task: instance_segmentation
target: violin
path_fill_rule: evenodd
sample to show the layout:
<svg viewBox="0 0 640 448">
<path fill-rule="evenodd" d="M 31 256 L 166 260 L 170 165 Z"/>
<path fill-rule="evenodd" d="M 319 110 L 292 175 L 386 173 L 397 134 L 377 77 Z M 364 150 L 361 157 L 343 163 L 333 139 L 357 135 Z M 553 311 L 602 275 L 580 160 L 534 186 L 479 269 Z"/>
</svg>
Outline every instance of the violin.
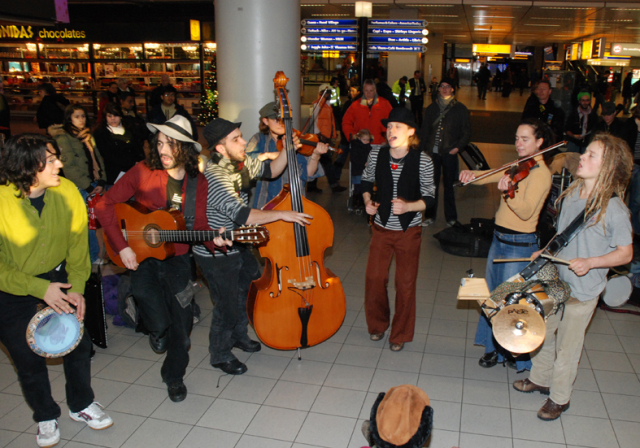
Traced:
<svg viewBox="0 0 640 448">
<path fill-rule="evenodd" d="M 508 189 L 504 193 L 504 197 L 506 200 L 508 198 L 513 199 L 515 197 L 515 193 L 518 189 L 518 183 L 526 178 L 529 174 L 531 169 L 537 165 L 537 161 L 533 158 L 531 158 L 526 160 L 520 161 L 517 165 L 513 165 L 507 172 L 510 177 L 510 181 Z"/>
<path fill-rule="evenodd" d="M 501 171 L 505 171 L 505 174 L 510 174 L 511 179 L 514 184 L 514 188 L 513 193 L 508 196 L 513 199 L 516 189 L 517 191 L 517 183 L 528 176 L 530 169 L 537 164 L 536 157 L 567 144 L 567 141 L 562 141 L 525 157 L 508 163 L 498 168 L 485 172 L 481 175 L 467 182 L 463 183 L 458 181 L 453 186 L 465 186 L 477 181 L 493 175 Z M 517 176 L 519 178 L 514 181 Z"/>
<path fill-rule="evenodd" d="M 307 133 L 305 134 L 300 131 L 293 129 L 293 135 L 298 137 L 302 146 L 297 152 L 306 157 L 311 156 L 318 143 L 327 143 L 320 141 L 322 136 L 315 134 Z M 284 148 L 284 136 L 280 136 L 280 137 L 276 143 L 277 150 L 281 152 Z M 342 150 L 338 148 L 338 149 L 329 146 L 329 151 L 333 151 L 337 154 L 341 154 Z"/>
</svg>

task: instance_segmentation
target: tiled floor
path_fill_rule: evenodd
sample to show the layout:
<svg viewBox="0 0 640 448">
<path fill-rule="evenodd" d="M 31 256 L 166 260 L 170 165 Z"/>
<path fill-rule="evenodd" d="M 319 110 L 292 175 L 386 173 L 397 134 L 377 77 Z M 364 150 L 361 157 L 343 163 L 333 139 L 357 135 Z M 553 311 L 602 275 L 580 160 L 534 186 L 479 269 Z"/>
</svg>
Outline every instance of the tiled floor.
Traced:
<svg viewBox="0 0 640 448">
<path fill-rule="evenodd" d="M 473 304 L 455 302 L 459 280 L 470 267 L 483 277 L 486 260 L 455 257 L 442 252 L 432 235 L 446 226 L 441 216 L 433 227 L 424 228 L 418 282 L 416 335 L 401 353 L 391 353 L 387 341 L 373 342 L 368 338 L 363 309 L 363 284 L 370 236 L 364 217 L 346 213 L 346 194 L 333 195 L 322 181 L 323 193 L 309 198 L 323 205 L 333 217 L 335 230 L 334 247 L 327 252 L 326 263 L 342 280 L 347 297 L 347 314 L 342 328 L 328 341 L 303 351 L 300 362 L 292 351 L 283 352 L 266 348 L 255 354 L 236 353 L 249 369 L 245 376 L 225 376 L 208 364 L 207 335 L 212 306 L 206 290 L 200 292 L 197 298 L 204 316 L 193 332 L 189 366 L 185 382 L 190 394 L 183 403 L 172 404 L 160 379 L 162 357 L 152 353 L 145 338 L 131 330 L 109 325 L 109 349 L 99 350 L 92 364 L 93 385 L 96 396 L 116 422 L 113 428 L 95 432 L 66 417 L 64 378 L 59 362 L 49 366 L 53 395 L 63 409 L 60 447 L 193 448 L 360 448 L 366 443 L 359 429 L 378 393 L 401 383 L 417 384 L 429 394 L 435 414 L 430 447 L 554 448 L 571 447 L 634 448 L 640 446 L 640 317 L 597 311 L 588 332 L 570 409 L 556 422 L 541 422 L 535 415 L 544 398 L 538 394 L 526 395 L 513 390 L 510 383 L 524 376 L 500 366 L 485 370 L 476 364 L 484 349 L 472 344 L 479 312 Z M 9 359 L 0 351 L 0 447 L 34 447 L 36 430 Z M 494 186 L 461 188 L 457 193 L 460 220 L 466 222 L 472 217 L 493 217 L 499 196 Z M 513 146 L 480 145 L 492 166 L 513 158 Z"/>
</svg>

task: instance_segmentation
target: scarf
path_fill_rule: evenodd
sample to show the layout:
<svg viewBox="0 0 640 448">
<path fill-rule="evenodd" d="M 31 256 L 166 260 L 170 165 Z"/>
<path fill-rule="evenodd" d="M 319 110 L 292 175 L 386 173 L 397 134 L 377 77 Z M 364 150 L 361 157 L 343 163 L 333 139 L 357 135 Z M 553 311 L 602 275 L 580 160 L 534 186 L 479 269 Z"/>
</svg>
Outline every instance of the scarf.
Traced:
<svg viewBox="0 0 640 448">
<path fill-rule="evenodd" d="M 108 125 L 108 129 L 114 134 L 119 135 L 123 135 L 125 134 L 125 130 L 121 123 L 119 126 L 115 127 Z"/>
<path fill-rule="evenodd" d="M 167 120 L 169 120 L 175 115 L 176 111 L 175 103 L 169 106 L 168 107 L 163 104 L 161 104 L 161 109 L 165 116 Z"/>
<path fill-rule="evenodd" d="M 579 118 L 580 116 L 580 121 L 582 124 L 582 128 L 581 135 L 587 135 L 588 116 L 591 114 L 592 110 L 591 106 L 590 106 L 585 110 L 581 107 L 578 108 Z"/>
<path fill-rule="evenodd" d="M 250 178 L 249 171 L 244 162 L 234 161 L 224 158 L 220 153 L 216 152 L 212 153 L 210 161 L 225 169 L 234 185 L 234 189 L 238 194 L 242 191 L 248 191 L 250 188 Z"/>
<path fill-rule="evenodd" d="M 454 98 L 453 94 L 447 99 L 446 99 L 439 95 L 437 99 L 438 104 L 440 109 L 440 112 L 443 112 L 445 108 L 449 105 Z"/>
<path fill-rule="evenodd" d="M 89 138 L 87 138 L 80 140 L 83 145 L 85 152 L 89 154 L 92 162 L 92 168 L 89 173 L 92 180 L 96 180 L 100 178 L 101 174 L 101 170 L 96 157 L 91 135 L 89 133 Z M 75 138 L 78 138 L 78 134 L 83 130 L 73 127 L 72 133 Z"/>
</svg>

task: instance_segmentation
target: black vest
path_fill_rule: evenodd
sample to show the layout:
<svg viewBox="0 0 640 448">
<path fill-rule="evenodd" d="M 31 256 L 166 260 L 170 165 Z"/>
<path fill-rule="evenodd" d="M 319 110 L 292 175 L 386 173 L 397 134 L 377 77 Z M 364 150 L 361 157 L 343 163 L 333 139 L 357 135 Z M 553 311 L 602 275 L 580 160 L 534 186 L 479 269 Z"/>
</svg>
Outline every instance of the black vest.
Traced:
<svg viewBox="0 0 640 448">
<path fill-rule="evenodd" d="M 377 212 L 384 226 L 387 223 L 392 210 L 393 181 L 392 172 L 390 166 L 390 148 L 386 146 L 380 149 L 377 157 L 375 178 L 378 190 L 377 195 L 380 205 Z M 411 202 L 422 199 L 419 176 L 420 172 L 420 151 L 410 149 L 404 159 L 402 171 L 398 180 L 397 189 L 397 197 L 405 200 Z M 399 220 L 404 232 L 406 231 L 417 212 L 408 212 L 399 216 Z"/>
</svg>

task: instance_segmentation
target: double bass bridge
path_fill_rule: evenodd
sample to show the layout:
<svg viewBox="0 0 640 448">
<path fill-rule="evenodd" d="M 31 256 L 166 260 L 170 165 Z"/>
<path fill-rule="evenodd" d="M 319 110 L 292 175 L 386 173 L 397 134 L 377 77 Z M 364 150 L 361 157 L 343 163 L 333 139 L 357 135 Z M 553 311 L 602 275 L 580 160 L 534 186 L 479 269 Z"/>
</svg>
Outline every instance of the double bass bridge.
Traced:
<svg viewBox="0 0 640 448">
<path fill-rule="evenodd" d="M 302 281 L 300 281 L 293 279 L 288 280 L 288 283 L 292 285 L 292 287 L 298 290 L 304 291 L 312 289 L 316 287 L 316 283 L 312 276 L 308 276 Z"/>
</svg>

